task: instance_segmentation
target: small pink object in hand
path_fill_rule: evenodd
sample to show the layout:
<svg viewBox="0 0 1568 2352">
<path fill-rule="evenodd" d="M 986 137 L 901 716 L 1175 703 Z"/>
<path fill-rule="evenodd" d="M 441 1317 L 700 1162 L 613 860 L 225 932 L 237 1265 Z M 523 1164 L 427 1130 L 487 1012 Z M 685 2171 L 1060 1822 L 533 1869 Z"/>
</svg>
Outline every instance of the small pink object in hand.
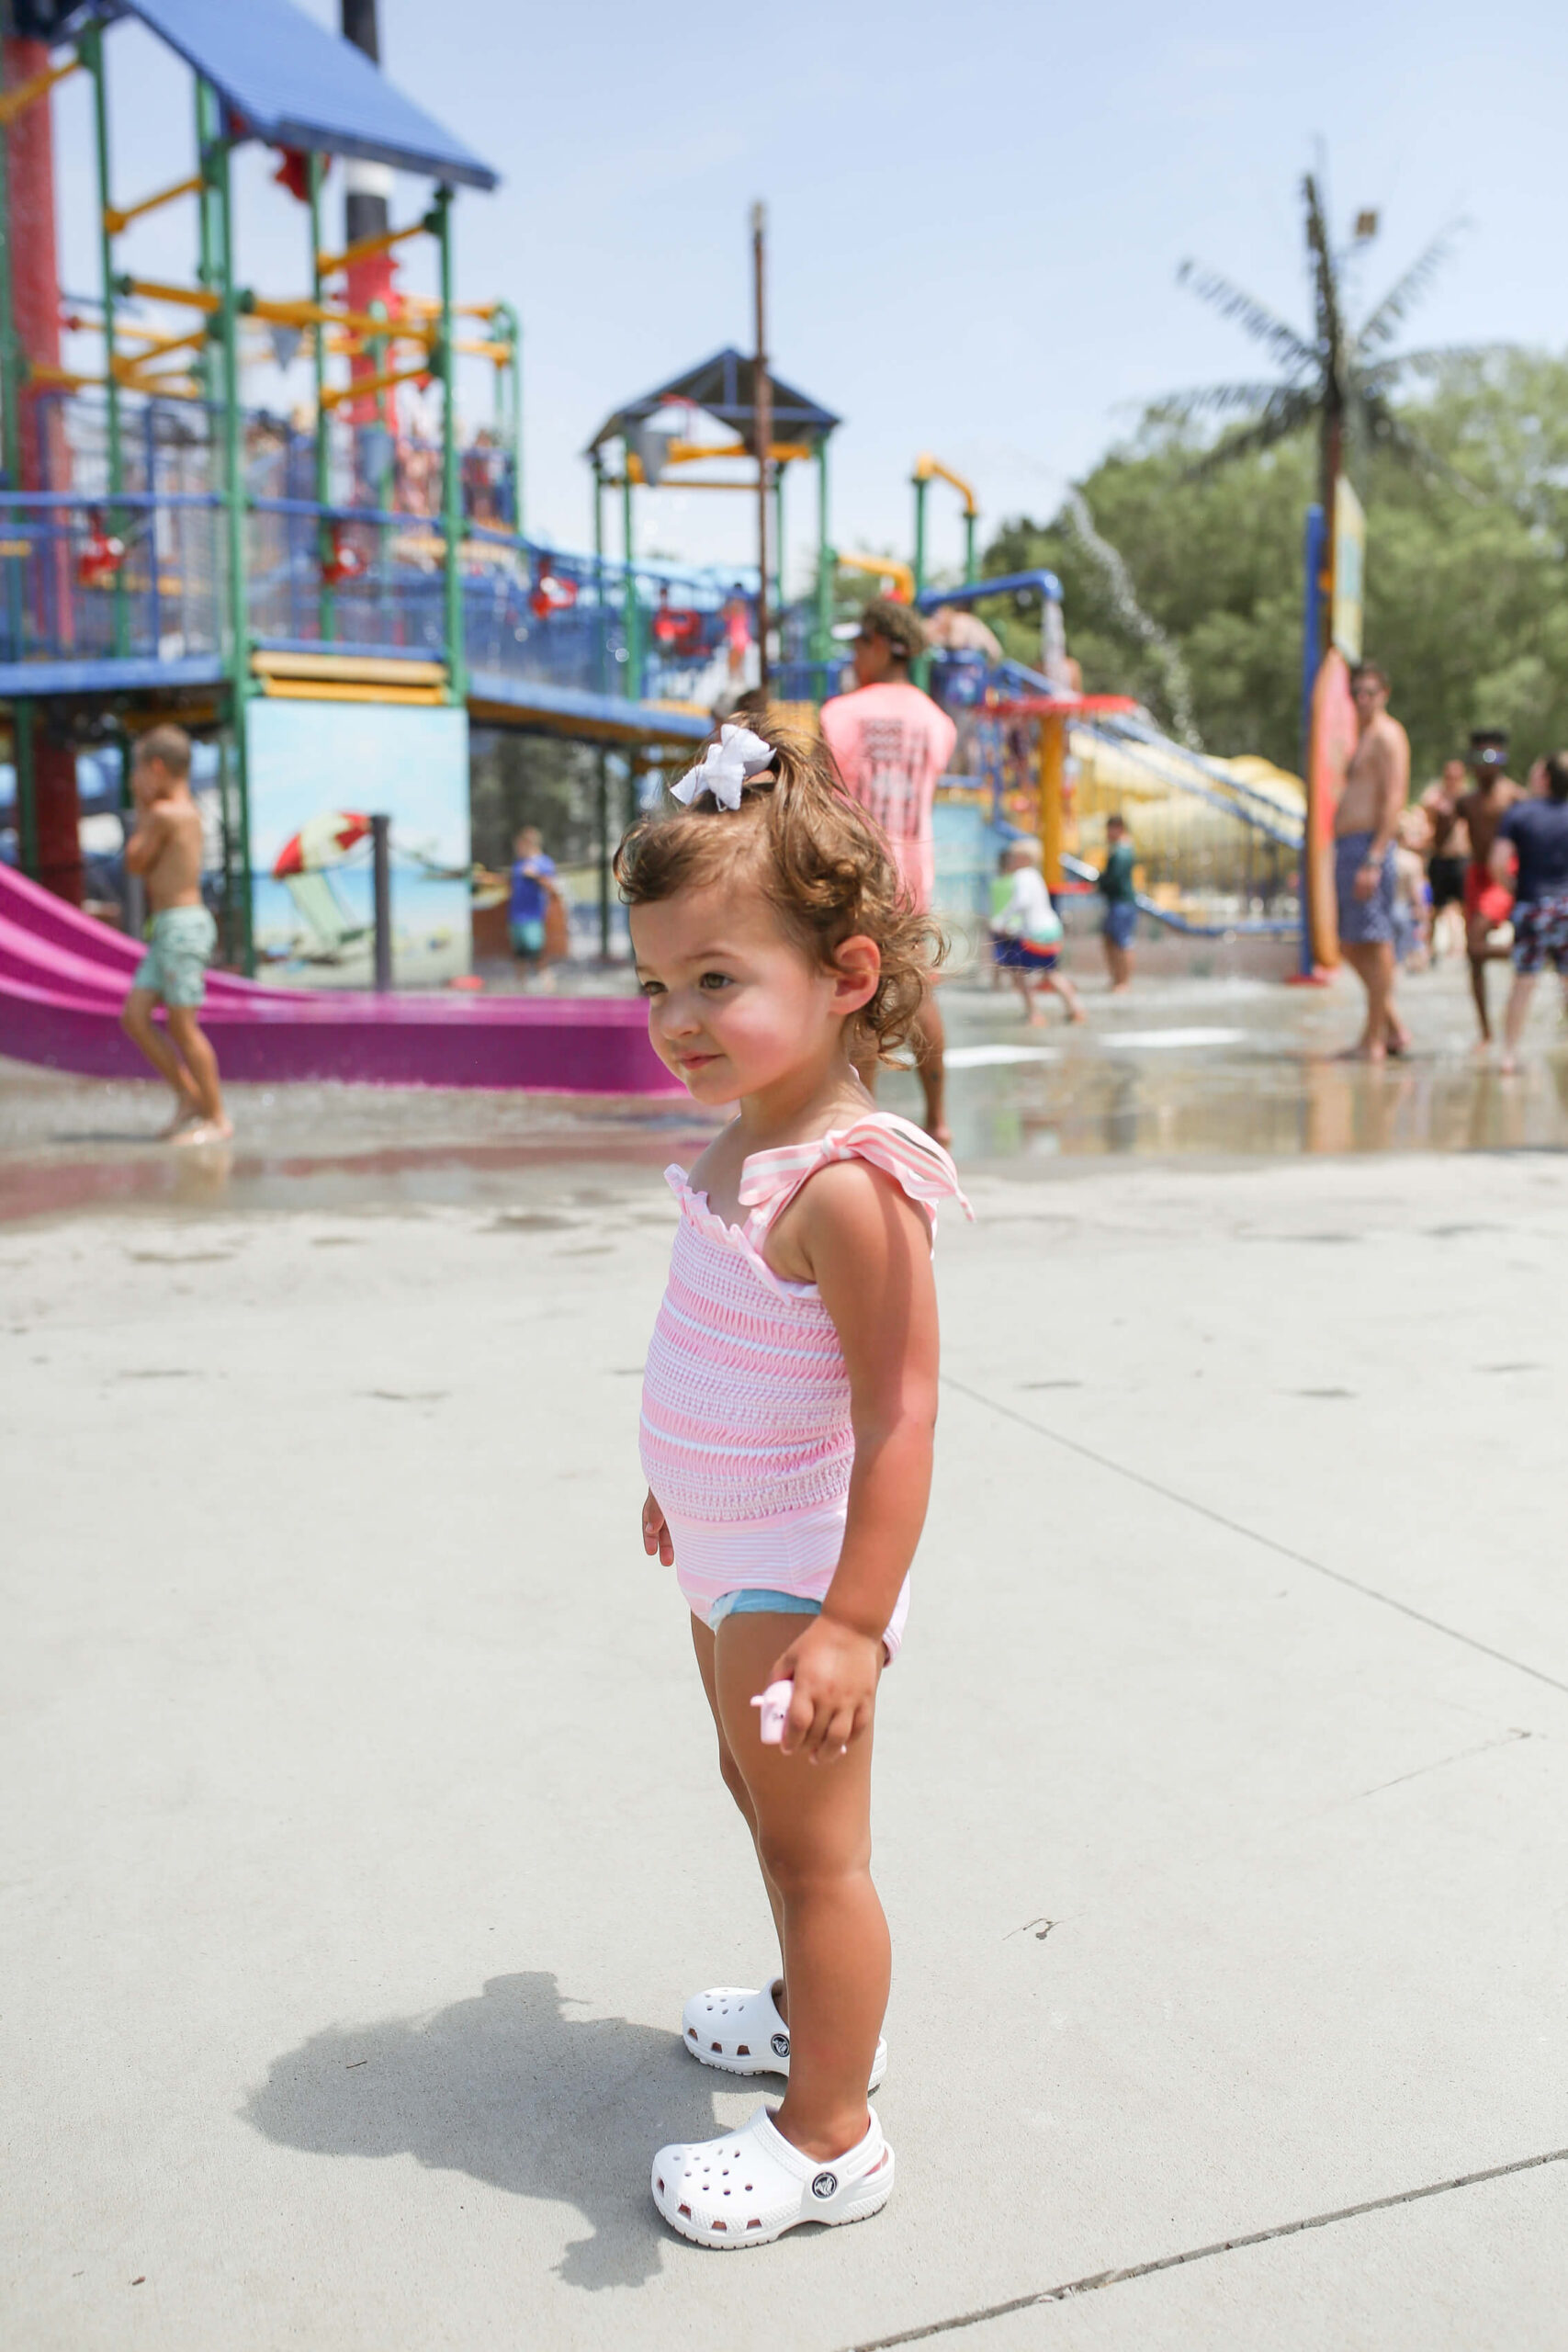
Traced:
<svg viewBox="0 0 1568 2352">
<path fill-rule="evenodd" d="M 764 1745 L 781 1745 L 793 1692 L 793 1681 L 782 1679 L 771 1684 L 763 1692 L 753 1697 L 750 1704 L 761 1710 L 760 1738 Z"/>
</svg>

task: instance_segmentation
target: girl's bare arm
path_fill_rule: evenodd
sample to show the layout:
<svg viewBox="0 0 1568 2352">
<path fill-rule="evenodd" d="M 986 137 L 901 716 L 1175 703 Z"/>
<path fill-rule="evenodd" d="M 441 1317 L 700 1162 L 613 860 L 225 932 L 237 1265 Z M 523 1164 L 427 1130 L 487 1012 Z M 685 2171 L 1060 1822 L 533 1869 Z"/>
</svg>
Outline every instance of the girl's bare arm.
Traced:
<svg viewBox="0 0 1568 2352">
<path fill-rule="evenodd" d="M 928 1219 L 893 1181 L 858 1159 L 824 1169 L 804 1190 L 786 1250 L 808 1268 L 839 1332 L 850 1384 L 855 1453 L 840 1560 L 821 1613 L 774 1666 L 775 1679 L 794 1679 L 795 1690 L 784 1746 L 832 1756 L 866 1729 L 882 1663 L 883 1638 L 920 1535 L 929 1497 L 937 1403 L 938 1322 Z"/>
</svg>

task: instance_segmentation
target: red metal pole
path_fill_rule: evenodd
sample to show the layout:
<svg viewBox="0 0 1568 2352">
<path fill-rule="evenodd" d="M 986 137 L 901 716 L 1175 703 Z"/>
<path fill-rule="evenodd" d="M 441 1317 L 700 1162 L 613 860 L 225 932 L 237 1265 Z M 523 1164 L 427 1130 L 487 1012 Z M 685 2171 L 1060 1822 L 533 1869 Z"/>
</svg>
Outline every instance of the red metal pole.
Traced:
<svg viewBox="0 0 1568 2352">
<path fill-rule="evenodd" d="M 57 259 L 51 94 L 47 94 L 16 118 L 7 130 L 14 306 L 17 347 L 23 366 L 58 367 L 61 359 L 60 294 Z M 83 882 L 74 747 L 34 729 L 34 786 L 39 880 L 67 901 L 81 903 Z M 21 489 L 70 492 L 69 456 L 59 401 L 41 399 L 38 390 L 25 385 L 17 406 Z M 49 69 L 51 55 L 45 41 L 8 37 L 3 43 L 5 87 L 13 89 Z M 63 539 L 44 558 L 58 567 L 53 609 L 67 625 L 70 607 L 68 554 Z"/>
<path fill-rule="evenodd" d="M 391 171 L 386 166 L 349 158 L 345 162 L 344 243 L 347 246 L 388 232 Z M 389 251 L 353 263 L 345 272 L 347 306 L 357 314 L 368 314 L 378 302 L 389 319 L 396 314 L 395 260 Z M 377 0 L 340 0 L 340 27 L 343 37 L 377 64 L 380 62 Z M 355 428 L 380 421 L 396 436 L 395 392 L 389 389 L 354 398 L 346 405 L 346 413 Z M 379 373 L 387 363 L 370 351 L 350 357 L 350 382 Z"/>
</svg>

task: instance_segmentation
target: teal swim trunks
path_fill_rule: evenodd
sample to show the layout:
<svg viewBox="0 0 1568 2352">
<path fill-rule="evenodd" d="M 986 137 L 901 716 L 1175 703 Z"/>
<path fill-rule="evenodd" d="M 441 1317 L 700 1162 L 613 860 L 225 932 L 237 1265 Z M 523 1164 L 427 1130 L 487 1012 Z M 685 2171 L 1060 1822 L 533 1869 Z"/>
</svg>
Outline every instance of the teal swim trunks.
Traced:
<svg viewBox="0 0 1568 2352">
<path fill-rule="evenodd" d="M 135 989 L 149 990 L 168 1007 L 198 1008 L 204 1001 L 205 970 L 216 944 L 216 923 L 205 906 L 182 906 L 162 910 L 152 918 L 149 930 L 147 950 L 131 983 Z"/>
</svg>

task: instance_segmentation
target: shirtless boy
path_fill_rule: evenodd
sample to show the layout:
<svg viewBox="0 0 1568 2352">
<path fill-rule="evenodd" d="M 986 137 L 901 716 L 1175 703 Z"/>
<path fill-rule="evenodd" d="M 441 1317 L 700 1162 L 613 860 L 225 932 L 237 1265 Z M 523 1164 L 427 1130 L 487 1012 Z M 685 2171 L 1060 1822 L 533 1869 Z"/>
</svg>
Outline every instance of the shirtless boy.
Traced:
<svg viewBox="0 0 1568 2352">
<path fill-rule="evenodd" d="M 1388 715 L 1389 681 L 1377 664 L 1363 662 L 1352 673 L 1352 692 L 1357 713 L 1358 742 L 1348 769 L 1335 820 L 1335 865 L 1339 937 L 1343 953 L 1367 990 L 1367 1012 L 1362 1036 L 1347 1057 L 1378 1062 L 1408 1049 L 1409 1038 L 1393 1004 L 1395 872 L 1393 844 L 1399 813 L 1405 804 L 1409 775 L 1409 746 L 1404 729 Z"/>
<path fill-rule="evenodd" d="M 164 1136 L 177 1146 L 189 1147 L 221 1140 L 232 1133 L 221 1102 L 216 1057 L 197 1019 L 205 990 L 205 968 L 216 942 L 216 926 L 201 900 L 202 825 L 189 786 L 191 739 L 178 727 L 160 724 L 140 739 L 130 777 L 137 822 L 125 848 L 127 868 L 143 878 L 152 916 L 148 946 L 121 1013 L 122 1028 L 174 1090 L 176 1112 Z M 167 1035 L 152 1021 L 153 1006 L 161 1001 L 167 1012 Z"/>
<path fill-rule="evenodd" d="M 1492 1041 L 1485 966 L 1493 956 L 1487 944 L 1491 932 L 1509 920 L 1514 905 L 1514 892 L 1491 871 L 1492 853 L 1503 820 L 1512 807 L 1525 797 L 1521 787 L 1506 774 L 1508 740 L 1506 730 L 1489 729 L 1472 731 L 1468 763 L 1475 782 L 1457 805 L 1468 831 L 1471 858 L 1464 880 L 1464 906 L 1470 973 L 1480 1028 L 1479 1051 L 1485 1052 Z"/>
<path fill-rule="evenodd" d="M 1470 781 L 1465 761 L 1456 758 L 1446 762 L 1439 780 L 1428 786 L 1419 799 L 1432 828 L 1427 871 L 1431 892 L 1433 960 L 1443 952 L 1442 941 L 1451 923 L 1457 927 L 1456 952 L 1464 936 L 1463 901 L 1465 875 L 1470 860 L 1469 838 L 1458 807 Z"/>
</svg>

